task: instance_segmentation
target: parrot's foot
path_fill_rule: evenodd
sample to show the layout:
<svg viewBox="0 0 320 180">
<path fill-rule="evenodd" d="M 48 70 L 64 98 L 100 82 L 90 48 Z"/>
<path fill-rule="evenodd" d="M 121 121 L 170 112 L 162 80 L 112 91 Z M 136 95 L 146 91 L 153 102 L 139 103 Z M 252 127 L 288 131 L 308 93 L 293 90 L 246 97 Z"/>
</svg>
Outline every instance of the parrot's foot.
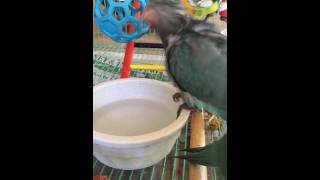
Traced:
<svg viewBox="0 0 320 180">
<path fill-rule="evenodd" d="M 185 103 L 181 105 L 180 105 L 178 110 L 177 113 L 177 118 L 178 118 L 182 110 L 183 109 L 191 111 L 191 112 L 197 110 L 195 109 L 190 107 Z"/>
<path fill-rule="evenodd" d="M 186 137 L 181 136 L 180 135 L 178 139 L 180 144 L 184 144 L 185 143 L 185 139 L 184 138 Z"/>
<path fill-rule="evenodd" d="M 172 99 L 176 102 L 180 101 L 178 100 L 181 99 L 182 95 L 179 91 L 178 93 L 175 93 L 172 98 L 174 98 Z"/>
</svg>

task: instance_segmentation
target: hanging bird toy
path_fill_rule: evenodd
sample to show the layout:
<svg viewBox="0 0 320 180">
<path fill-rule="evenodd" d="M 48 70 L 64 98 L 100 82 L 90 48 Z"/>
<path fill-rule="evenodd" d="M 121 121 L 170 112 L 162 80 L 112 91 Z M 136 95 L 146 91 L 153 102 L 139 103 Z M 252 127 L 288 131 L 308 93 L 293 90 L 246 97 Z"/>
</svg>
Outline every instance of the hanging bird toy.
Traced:
<svg viewBox="0 0 320 180">
<path fill-rule="evenodd" d="M 142 10 L 147 6 L 148 0 L 97 0 L 95 4 L 95 9 L 94 16 L 96 23 L 98 27 L 105 35 L 109 37 L 114 41 L 121 43 L 128 43 L 132 41 L 141 37 L 144 33 L 148 32 L 149 28 L 147 23 L 143 23 L 138 17 Z"/>
<path fill-rule="evenodd" d="M 206 19 L 207 16 L 216 12 L 219 8 L 219 2 L 217 1 L 213 2 L 212 0 L 180 0 L 182 5 L 183 5 L 186 10 L 193 18 L 198 20 L 202 20 Z"/>
<path fill-rule="evenodd" d="M 220 19 L 223 21 L 227 22 L 227 1 L 222 1 L 220 5 L 219 11 Z"/>
</svg>

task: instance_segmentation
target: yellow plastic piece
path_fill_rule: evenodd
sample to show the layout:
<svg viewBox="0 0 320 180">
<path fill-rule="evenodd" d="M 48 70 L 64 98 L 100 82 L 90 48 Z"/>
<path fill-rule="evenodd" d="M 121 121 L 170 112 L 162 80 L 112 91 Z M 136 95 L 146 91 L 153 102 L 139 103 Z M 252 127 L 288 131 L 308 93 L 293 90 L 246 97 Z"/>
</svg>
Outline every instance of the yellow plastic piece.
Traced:
<svg viewBox="0 0 320 180">
<path fill-rule="evenodd" d="M 162 65 L 149 65 L 137 64 L 134 64 L 130 65 L 130 68 L 133 70 L 152 70 L 161 71 L 165 71 L 166 69 L 166 67 Z"/>
</svg>

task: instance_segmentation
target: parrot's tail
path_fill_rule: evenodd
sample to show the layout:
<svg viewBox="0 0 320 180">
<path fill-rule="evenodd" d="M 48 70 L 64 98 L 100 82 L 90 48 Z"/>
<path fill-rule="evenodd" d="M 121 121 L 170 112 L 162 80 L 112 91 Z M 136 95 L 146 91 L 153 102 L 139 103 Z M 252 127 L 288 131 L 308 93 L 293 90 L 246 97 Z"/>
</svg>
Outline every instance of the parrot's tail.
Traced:
<svg viewBox="0 0 320 180">
<path fill-rule="evenodd" d="M 188 147 L 187 149 L 182 149 L 179 151 L 189 151 Z"/>
<path fill-rule="evenodd" d="M 189 158 L 185 155 L 182 155 L 178 156 L 168 156 L 168 158 L 172 158 L 185 159 L 187 160 Z"/>
</svg>

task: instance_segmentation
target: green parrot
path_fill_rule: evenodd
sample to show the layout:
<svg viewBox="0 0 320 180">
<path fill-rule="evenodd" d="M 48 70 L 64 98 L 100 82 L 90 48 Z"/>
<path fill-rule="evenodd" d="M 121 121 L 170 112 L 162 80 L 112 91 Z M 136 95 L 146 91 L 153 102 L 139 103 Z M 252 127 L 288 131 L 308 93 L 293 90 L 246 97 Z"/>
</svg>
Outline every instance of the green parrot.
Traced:
<svg viewBox="0 0 320 180">
<path fill-rule="evenodd" d="M 192 110 L 204 110 L 221 117 L 222 119 L 227 120 L 227 37 L 221 34 L 214 24 L 209 23 L 192 19 L 186 12 L 177 0 L 151 0 L 150 3 L 143 12 L 141 18 L 149 23 L 150 27 L 155 29 L 161 40 L 166 52 L 166 64 L 168 73 L 172 79 L 181 91 L 173 96 L 174 101 L 178 101 L 181 97 L 185 103 L 179 108 L 178 115 L 183 107 Z M 202 148 L 195 148 L 185 150 L 188 152 L 186 156 L 178 156 L 178 158 L 182 158 L 201 165 L 210 166 L 219 166 L 227 178 L 227 134 L 222 139 L 216 142 L 209 144 Z"/>
</svg>

